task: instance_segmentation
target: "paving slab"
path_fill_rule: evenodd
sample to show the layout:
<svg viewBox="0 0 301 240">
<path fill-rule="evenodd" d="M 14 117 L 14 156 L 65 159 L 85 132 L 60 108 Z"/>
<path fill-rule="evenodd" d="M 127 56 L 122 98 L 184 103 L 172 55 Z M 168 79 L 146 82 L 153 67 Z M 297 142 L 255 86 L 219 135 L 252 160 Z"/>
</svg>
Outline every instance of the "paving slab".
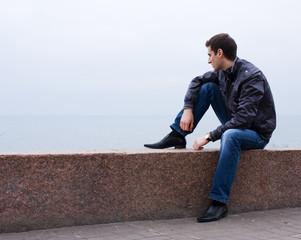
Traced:
<svg viewBox="0 0 301 240">
<path fill-rule="evenodd" d="M 17 233 L 6 233 L 0 234 L 0 240 L 81 240 L 140 240 L 144 239 L 149 240 L 252 240 L 256 239 L 261 240 L 294 240 L 301 239 L 301 207 L 296 208 L 289 208 L 234 214 L 229 214 L 228 217 L 216 222 L 204 223 L 197 223 L 195 217 L 165 220 L 145 221 L 140 221 L 81 226 L 66 227 L 53 229 L 39 230 Z"/>
</svg>

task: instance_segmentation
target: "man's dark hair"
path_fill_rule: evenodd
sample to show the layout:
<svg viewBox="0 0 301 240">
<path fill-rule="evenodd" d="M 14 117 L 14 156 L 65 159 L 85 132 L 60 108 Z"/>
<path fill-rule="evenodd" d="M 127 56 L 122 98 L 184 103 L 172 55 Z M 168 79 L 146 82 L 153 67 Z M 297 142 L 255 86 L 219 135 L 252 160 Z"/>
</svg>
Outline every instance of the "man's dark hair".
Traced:
<svg viewBox="0 0 301 240">
<path fill-rule="evenodd" d="M 228 34 L 222 33 L 214 36 L 207 41 L 205 45 L 207 46 L 205 47 L 210 47 L 212 51 L 214 51 L 215 54 L 217 54 L 218 49 L 222 49 L 224 54 L 226 58 L 232 61 L 234 61 L 236 57 L 237 51 L 237 46 L 234 40 Z"/>
</svg>

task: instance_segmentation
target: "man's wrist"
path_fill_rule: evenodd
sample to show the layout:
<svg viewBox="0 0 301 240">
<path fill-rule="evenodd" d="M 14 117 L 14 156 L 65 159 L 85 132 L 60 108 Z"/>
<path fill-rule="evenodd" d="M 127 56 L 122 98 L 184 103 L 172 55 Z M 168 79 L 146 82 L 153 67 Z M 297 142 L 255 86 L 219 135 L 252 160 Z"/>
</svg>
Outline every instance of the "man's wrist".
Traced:
<svg viewBox="0 0 301 240">
<path fill-rule="evenodd" d="M 184 112 L 193 112 L 193 109 L 189 108 L 184 108 L 184 110 L 183 108 Z"/>
<path fill-rule="evenodd" d="M 204 138 L 209 142 L 211 141 L 210 135 L 211 134 L 207 133 Z"/>
</svg>

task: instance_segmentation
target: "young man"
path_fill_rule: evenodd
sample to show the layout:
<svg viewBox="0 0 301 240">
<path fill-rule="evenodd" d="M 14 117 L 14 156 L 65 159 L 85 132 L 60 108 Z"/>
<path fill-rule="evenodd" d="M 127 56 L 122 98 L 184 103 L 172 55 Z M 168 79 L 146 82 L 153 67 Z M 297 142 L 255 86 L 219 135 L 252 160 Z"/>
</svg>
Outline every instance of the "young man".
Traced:
<svg viewBox="0 0 301 240">
<path fill-rule="evenodd" d="M 178 114 L 174 122 L 171 126 L 172 132 L 159 142 L 154 144 L 145 144 L 144 146 L 150 148 L 161 149 L 170 147 L 181 148 L 186 148 L 186 143 L 185 136 L 193 131 L 209 107 L 211 105 L 221 123 L 216 129 L 208 133 L 204 136 L 196 139 L 193 146 L 195 150 L 200 150 L 209 142 L 221 139 L 220 156 L 209 197 L 212 201 L 210 206 L 197 220 L 201 222 L 215 221 L 226 216 L 228 211 L 226 204 L 228 200 L 238 165 L 241 150 L 254 149 L 262 149 L 267 145 L 276 126 L 276 116 L 273 98 L 268 82 L 262 72 L 252 64 L 236 56 L 237 46 L 234 40 L 227 34 L 219 34 L 214 36 L 206 42 L 209 58 L 208 63 L 212 65 L 214 71 L 206 73 L 193 79 L 189 87 L 185 97 L 183 110 Z"/>
</svg>

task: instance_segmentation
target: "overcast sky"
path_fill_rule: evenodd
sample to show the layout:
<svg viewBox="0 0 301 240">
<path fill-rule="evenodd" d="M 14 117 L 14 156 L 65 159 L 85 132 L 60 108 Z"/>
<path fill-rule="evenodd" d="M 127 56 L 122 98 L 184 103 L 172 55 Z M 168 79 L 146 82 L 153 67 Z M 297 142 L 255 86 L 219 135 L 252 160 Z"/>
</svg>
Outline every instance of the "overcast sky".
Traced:
<svg viewBox="0 0 301 240">
<path fill-rule="evenodd" d="M 191 0 L 21 0 L 0 0 L 0 115 L 21 114 L 69 114 L 93 115 L 108 114 L 120 115 L 127 114 L 175 114 L 183 107 L 183 99 L 191 79 L 212 69 L 207 62 L 207 50 L 204 44 L 213 35 L 223 32 L 229 33 L 237 42 L 239 57 L 250 61 L 260 68 L 267 77 L 273 92 L 278 114 L 301 114 L 301 102 L 299 98 L 301 89 L 300 62 L 301 46 L 301 0 L 254 0 L 250 1 L 232 0 L 217 0 L 213 1 Z"/>
</svg>

